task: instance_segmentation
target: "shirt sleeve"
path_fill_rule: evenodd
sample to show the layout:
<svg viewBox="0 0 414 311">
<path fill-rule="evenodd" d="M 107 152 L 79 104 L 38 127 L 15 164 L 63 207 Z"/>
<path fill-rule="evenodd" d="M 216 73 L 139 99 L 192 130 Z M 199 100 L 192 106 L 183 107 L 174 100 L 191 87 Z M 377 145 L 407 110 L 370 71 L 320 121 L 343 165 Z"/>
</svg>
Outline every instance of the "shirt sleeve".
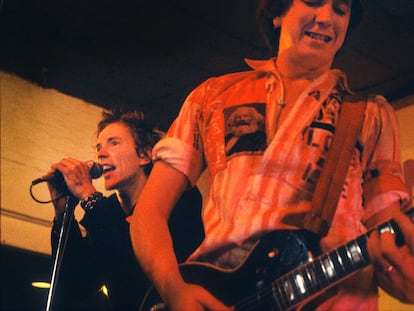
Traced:
<svg viewBox="0 0 414 311">
<path fill-rule="evenodd" d="M 362 155 L 362 163 L 365 164 L 363 189 L 364 193 L 364 197 L 365 215 L 363 221 L 367 227 L 378 224 L 379 221 L 385 213 L 391 216 L 392 212 L 403 207 L 408 204 L 409 198 L 408 192 L 405 185 L 401 164 L 400 138 L 399 127 L 394 110 L 384 97 L 380 96 L 371 96 L 367 106 L 361 139 L 364 147 L 364 151 Z"/>
<path fill-rule="evenodd" d="M 208 81 L 206 81 L 190 93 L 183 105 L 178 116 L 169 129 L 165 138 L 160 141 L 153 149 L 153 160 L 156 161 L 160 160 L 183 173 L 188 179 L 191 185 L 194 186 L 205 168 L 205 163 L 203 153 L 203 139 L 202 135 L 203 131 L 205 114 L 203 108 L 208 87 Z"/>
</svg>

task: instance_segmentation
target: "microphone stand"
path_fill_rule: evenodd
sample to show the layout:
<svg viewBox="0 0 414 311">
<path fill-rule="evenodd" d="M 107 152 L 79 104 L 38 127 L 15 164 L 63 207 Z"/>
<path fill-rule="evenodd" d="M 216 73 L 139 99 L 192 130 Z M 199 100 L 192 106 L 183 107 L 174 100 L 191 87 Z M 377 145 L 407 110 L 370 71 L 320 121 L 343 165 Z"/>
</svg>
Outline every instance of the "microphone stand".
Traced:
<svg viewBox="0 0 414 311">
<path fill-rule="evenodd" d="M 60 231 L 58 243 L 52 271 L 50 286 L 47 300 L 46 311 L 50 311 L 51 309 L 56 287 L 59 277 L 60 270 L 62 261 L 66 247 L 69 234 L 74 215 L 74 211 L 77 204 L 77 200 L 72 196 L 67 195 L 66 198 L 65 208 L 62 225 Z"/>
</svg>

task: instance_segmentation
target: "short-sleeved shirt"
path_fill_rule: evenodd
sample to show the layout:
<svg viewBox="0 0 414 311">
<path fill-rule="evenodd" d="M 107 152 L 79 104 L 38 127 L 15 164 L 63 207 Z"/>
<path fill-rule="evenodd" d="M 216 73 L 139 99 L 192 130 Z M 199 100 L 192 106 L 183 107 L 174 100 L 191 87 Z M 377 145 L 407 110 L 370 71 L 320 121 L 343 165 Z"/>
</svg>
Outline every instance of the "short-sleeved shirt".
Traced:
<svg viewBox="0 0 414 311">
<path fill-rule="evenodd" d="M 281 77 L 275 65 L 275 58 L 267 61 L 250 62 L 253 70 L 208 79 L 189 94 L 177 118 L 168 131 L 167 137 L 158 143 L 153 150 L 154 160 L 161 160 L 179 170 L 194 184 L 207 167 L 209 174 L 209 193 L 203 208 L 203 219 L 205 230 L 205 239 L 191 259 L 200 259 L 221 249 L 243 248 L 244 243 L 252 238 L 273 230 L 302 228 L 305 214 L 311 209 L 311 202 L 318 178 L 325 162 L 336 126 L 344 93 L 349 93 L 345 74 L 338 70 L 330 70 L 311 83 L 299 97 L 291 111 L 282 124 L 277 121 L 283 105 L 285 91 Z M 373 224 L 379 212 L 391 207 L 400 207 L 402 201 L 409 200 L 403 181 L 400 160 L 398 125 L 392 108 L 383 97 L 371 95 L 365 113 L 363 127 L 357 143 L 329 234 L 320 242 L 324 252 L 345 243 L 366 231 L 367 224 Z M 334 302 L 336 307 L 366 310 L 377 304 L 376 293 L 371 270 L 358 274 L 364 280 L 357 283 L 358 291 L 347 291 L 326 302 L 321 308 L 332 308 L 326 304 Z M 241 257 L 227 256 L 232 263 L 237 265 Z"/>
</svg>

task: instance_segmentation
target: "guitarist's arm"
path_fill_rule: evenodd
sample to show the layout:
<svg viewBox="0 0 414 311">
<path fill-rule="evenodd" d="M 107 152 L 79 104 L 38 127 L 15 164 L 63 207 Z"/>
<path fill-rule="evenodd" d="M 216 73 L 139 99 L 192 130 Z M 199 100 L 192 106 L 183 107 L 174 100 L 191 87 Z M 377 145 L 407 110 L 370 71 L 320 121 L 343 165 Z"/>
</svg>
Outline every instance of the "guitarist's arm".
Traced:
<svg viewBox="0 0 414 311">
<path fill-rule="evenodd" d="M 394 297 L 405 303 L 414 303 L 414 225 L 407 216 L 401 213 L 397 213 L 394 218 L 402 232 L 406 244 L 399 248 L 395 243 L 395 239 L 394 235 L 388 232 L 380 234 L 376 231 L 373 231 L 368 241 L 367 248 L 371 261 L 375 268 L 376 277 L 380 286 L 387 292 Z"/>
<path fill-rule="evenodd" d="M 366 146 L 366 151 L 372 147 L 372 152 L 365 152 L 367 165 L 363 184 L 364 190 L 364 207 L 369 218 L 362 220 L 367 229 L 395 217 L 401 227 L 407 245 L 400 248 L 396 246 L 394 235 L 385 232 L 380 235 L 375 230 L 371 235 L 367 247 L 370 259 L 374 265 L 376 277 L 380 286 L 395 298 L 405 302 L 414 302 L 414 224 L 399 210 L 409 207 L 410 197 L 406 186 L 403 181 L 403 173 L 401 169 L 401 151 L 399 127 L 394 110 L 382 96 L 374 96 L 375 105 L 368 105 L 368 109 L 375 107 L 377 118 L 377 129 L 373 130 L 372 123 L 365 121 L 362 133 L 377 132 L 378 138 L 371 147 Z"/>
<path fill-rule="evenodd" d="M 181 276 L 173 247 L 172 241 L 168 227 L 168 219 L 173 207 L 183 192 L 188 186 L 188 180 L 181 172 L 159 161 L 154 164 L 153 169 L 136 206 L 131 221 L 131 239 L 136 256 L 142 267 L 151 280 L 164 301 L 171 310 L 189 310 L 194 311 L 201 310 L 226 310 L 225 306 L 206 291 L 202 287 L 185 283 Z"/>
</svg>

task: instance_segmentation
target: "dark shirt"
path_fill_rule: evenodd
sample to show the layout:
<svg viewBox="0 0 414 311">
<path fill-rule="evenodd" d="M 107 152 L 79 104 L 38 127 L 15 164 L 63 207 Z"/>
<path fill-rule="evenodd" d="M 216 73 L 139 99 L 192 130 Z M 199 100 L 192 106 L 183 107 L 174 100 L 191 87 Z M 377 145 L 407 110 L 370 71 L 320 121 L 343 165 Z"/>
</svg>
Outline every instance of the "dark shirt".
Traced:
<svg viewBox="0 0 414 311">
<path fill-rule="evenodd" d="M 150 284 L 138 263 L 133 251 L 129 233 L 129 223 L 125 220 L 126 216 L 114 194 L 109 197 L 105 197 L 98 201 L 90 211 L 86 212 L 80 223 L 84 226 L 87 232 L 86 237 L 82 238 L 79 226 L 76 220 L 72 221 L 67 245 L 65 250 L 55 294 L 52 305 L 52 309 L 57 310 L 138 310 L 141 301 Z M 171 214 L 169 225 L 178 261 L 183 262 L 201 242 L 204 236 L 201 218 L 201 193 L 195 188 L 184 193 Z M 57 245 L 59 229 L 55 225 L 52 231 L 52 249 L 55 256 Z M 100 288 L 105 284 L 108 289 L 109 299 L 101 293 Z"/>
</svg>

